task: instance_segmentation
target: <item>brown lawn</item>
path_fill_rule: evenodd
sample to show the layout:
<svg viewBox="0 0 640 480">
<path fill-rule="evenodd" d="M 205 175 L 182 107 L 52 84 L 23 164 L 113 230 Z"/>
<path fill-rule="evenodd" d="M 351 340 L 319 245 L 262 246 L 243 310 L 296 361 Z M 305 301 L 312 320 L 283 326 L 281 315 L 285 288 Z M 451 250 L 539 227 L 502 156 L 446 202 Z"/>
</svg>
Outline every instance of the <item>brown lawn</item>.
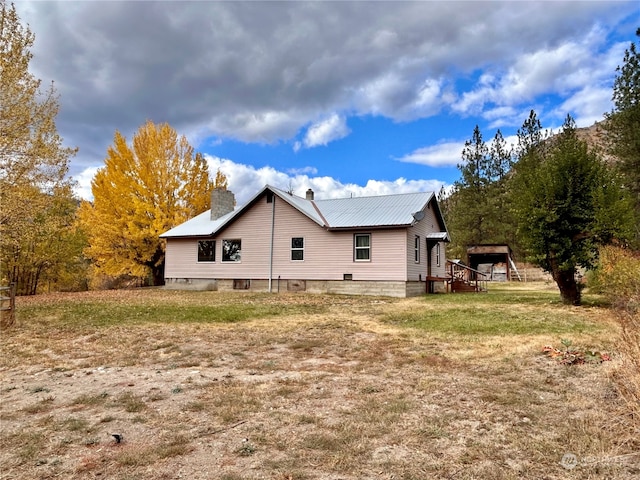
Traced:
<svg viewBox="0 0 640 480">
<path fill-rule="evenodd" d="M 474 303 L 473 308 L 490 309 L 497 316 L 517 308 L 530 315 L 558 315 L 592 327 L 570 334 L 572 342 L 608 350 L 613 361 L 566 366 L 540 352 L 546 343 L 559 347 L 566 333 L 470 334 L 414 328 L 387 320 L 412 312 L 435 312 L 444 307 L 428 298 L 399 299 L 339 296 L 139 290 L 48 295 L 19 299 L 17 325 L 1 333 L 0 386 L 0 479 L 372 479 L 623 479 L 640 478 L 640 440 L 631 435 L 609 374 L 618 367 L 615 346 L 618 333 L 605 308 L 594 306 L 579 309 L 558 304 L 502 305 Z M 251 318 L 229 324 L 192 316 L 211 308 L 257 307 Z M 94 315 L 122 307 L 131 317 L 101 324 Z M 177 321 L 153 321 L 170 306 Z M 451 303 L 467 300 L 451 295 Z M 123 436 L 118 444 L 113 434 Z"/>
</svg>

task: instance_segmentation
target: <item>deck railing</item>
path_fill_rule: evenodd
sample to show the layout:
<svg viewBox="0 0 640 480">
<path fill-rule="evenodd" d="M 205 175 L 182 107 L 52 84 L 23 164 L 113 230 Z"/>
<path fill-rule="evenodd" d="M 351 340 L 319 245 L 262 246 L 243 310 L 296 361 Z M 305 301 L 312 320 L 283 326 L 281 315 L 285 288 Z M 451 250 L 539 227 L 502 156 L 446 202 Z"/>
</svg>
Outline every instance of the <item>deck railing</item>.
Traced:
<svg viewBox="0 0 640 480">
<path fill-rule="evenodd" d="M 487 276 L 486 274 L 461 263 L 456 261 L 447 260 L 449 267 L 451 282 L 451 291 L 454 292 L 471 291 L 482 292 L 482 291 L 486 292 L 488 283 Z"/>
</svg>

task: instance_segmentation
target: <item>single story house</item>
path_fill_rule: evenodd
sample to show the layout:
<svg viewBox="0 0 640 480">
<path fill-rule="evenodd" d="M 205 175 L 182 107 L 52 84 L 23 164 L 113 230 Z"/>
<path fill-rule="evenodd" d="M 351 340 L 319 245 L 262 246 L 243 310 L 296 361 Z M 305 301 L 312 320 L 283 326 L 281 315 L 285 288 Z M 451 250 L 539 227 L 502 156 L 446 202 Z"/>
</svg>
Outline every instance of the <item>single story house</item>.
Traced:
<svg viewBox="0 0 640 480">
<path fill-rule="evenodd" d="M 245 205 L 236 208 L 233 192 L 215 188 L 211 196 L 211 209 L 160 235 L 166 240 L 165 285 L 169 288 L 186 288 L 218 290 L 245 289 L 260 291 L 303 291 L 321 293 L 360 294 L 406 297 L 439 290 L 446 273 L 445 244 L 449 236 L 434 192 L 334 199 L 314 199 L 314 192 L 309 188 L 304 198 L 267 185 L 254 195 Z"/>
</svg>

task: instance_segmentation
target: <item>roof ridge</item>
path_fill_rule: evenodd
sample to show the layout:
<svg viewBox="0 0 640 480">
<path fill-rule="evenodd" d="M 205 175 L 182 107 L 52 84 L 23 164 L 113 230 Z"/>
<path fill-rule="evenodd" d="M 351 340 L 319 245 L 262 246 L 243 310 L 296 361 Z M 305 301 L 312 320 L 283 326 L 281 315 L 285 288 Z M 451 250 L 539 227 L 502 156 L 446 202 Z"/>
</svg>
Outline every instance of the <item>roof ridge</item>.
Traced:
<svg viewBox="0 0 640 480">
<path fill-rule="evenodd" d="M 428 194 L 434 194 L 434 191 L 421 191 L 419 192 L 412 192 L 400 193 L 377 195 L 369 195 L 359 196 L 343 197 L 333 198 L 315 199 L 316 202 L 328 201 L 343 200 L 360 199 L 375 198 L 392 197 L 413 195 Z"/>
</svg>

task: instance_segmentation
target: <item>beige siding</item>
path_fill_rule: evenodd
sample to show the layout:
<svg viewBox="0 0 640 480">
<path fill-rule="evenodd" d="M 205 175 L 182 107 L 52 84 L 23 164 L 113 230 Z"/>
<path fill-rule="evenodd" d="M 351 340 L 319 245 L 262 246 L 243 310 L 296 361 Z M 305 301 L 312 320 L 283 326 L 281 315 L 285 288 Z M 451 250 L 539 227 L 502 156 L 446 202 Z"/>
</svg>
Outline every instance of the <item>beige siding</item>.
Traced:
<svg viewBox="0 0 640 480">
<path fill-rule="evenodd" d="M 407 254 L 407 281 L 413 281 L 424 280 L 427 275 L 428 264 L 426 234 L 440 231 L 435 214 L 431 208 L 424 209 L 425 217 L 413 226 L 407 229 L 406 244 Z M 431 276 L 443 276 L 446 274 L 445 267 L 445 243 L 440 241 L 440 264 L 438 265 L 436 259 L 436 246 L 431 250 Z M 415 235 L 420 236 L 420 263 L 415 263 L 414 247 Z"/>
<path fill-rule="evenodd" d="M 275 222 L 272 279 L 342 280 L 344 274 L 351 274 L 354 280 L 372 280 L 407 281 L 406 229 L 362 231 L 371 234 L 371 262 L 355 262 L 353 254 L 354 232 L 329 232 L 275 196 Z M 165 277 L 169 279 L 195 278 L 204 279 L 269 279 L 272 205 L 262 198 L 216 238 L 216 262 L 197 263 L 197 239 L 167 239 L 167 259 Z M 242 262 L 221 262 L 223 239 L 240 239 L 242 243 Z M 304 237 L 304 261 L 291 261 L 291 237 Z"/>
</svg>

